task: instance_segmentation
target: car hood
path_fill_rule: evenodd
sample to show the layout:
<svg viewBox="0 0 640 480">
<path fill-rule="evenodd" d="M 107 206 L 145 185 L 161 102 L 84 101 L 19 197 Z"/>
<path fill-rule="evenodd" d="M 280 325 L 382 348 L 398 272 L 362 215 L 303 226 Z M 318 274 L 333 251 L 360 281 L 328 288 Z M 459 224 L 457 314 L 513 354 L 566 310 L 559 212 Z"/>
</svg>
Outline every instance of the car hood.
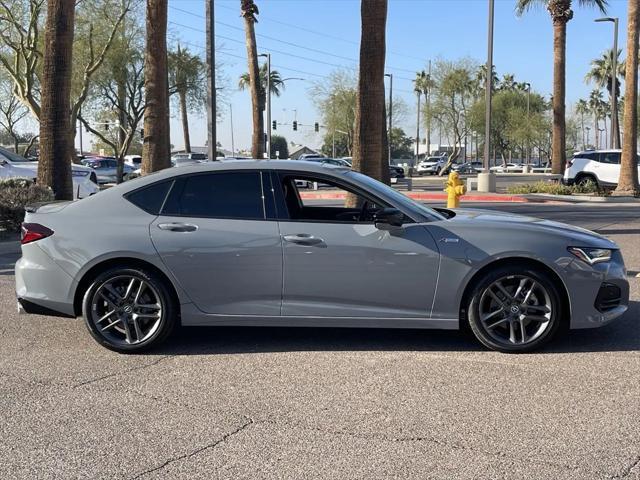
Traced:
<svg viewBox="0 0 640 480">
<path fill-rule="evenodd" d="M 562 236 L 580 246 L 591 246 L 605 248 L 618 248 L 617 244 L 609 239 L 595 232 L 579 227 L 563 223 L 505 212 L 476 209 L 455 209 L 455 216 L 448 220 L 454 224 L 473 224 L 483 229 L 500 228 L 508 228 L 530 230 L 534 233 L 547 235 Z"/>
</svg>

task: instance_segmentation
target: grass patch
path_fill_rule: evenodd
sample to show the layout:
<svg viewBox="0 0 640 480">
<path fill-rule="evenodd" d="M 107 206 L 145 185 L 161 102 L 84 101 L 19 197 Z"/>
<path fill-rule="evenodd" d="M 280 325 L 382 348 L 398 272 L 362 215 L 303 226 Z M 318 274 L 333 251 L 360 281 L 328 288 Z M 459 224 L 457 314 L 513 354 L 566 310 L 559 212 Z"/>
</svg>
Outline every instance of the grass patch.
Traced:
<svg viewBox="0 0 640 480">
<path fill-rule="evenodd" d="M 558 195 L 594 194 L 599 194 L 604 195 L 604 192 L 600 191 L 595 183 L 590 181 L 580 185 L 575 185 L 569 186 L 556 182 L 552 183 L 540 181 L 535 183 L 509 186 L 507 190 L 509 194 L 525 194 L 540 193 Z"/>
</svg>

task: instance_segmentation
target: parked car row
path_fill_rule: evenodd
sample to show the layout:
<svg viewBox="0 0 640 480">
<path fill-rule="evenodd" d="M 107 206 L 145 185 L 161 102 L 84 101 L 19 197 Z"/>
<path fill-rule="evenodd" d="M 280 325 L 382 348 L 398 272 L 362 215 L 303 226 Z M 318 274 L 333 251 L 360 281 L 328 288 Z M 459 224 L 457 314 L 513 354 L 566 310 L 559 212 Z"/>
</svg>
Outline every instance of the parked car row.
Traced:
<svg viewBox="0 0 640 480">
<path fill-rule="evenodd" d="M 37 176 L 38 162 L 27 159 L 16 153 L 2 147 L 0 147 L 0 178 L 26 178 L 35 180 Z M 73 188 L 74 200 L 87 197 L 99 191 L 98 180 L 95 172 L 90 168 L 81 165 L 71 164 Z"/>
</svg>

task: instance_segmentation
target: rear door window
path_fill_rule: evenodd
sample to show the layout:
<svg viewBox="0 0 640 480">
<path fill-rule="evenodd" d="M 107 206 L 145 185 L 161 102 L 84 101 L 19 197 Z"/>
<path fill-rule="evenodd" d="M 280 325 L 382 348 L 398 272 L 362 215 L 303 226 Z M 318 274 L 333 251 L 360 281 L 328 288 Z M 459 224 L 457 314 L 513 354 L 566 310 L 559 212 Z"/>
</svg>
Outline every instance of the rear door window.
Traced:
<svg viewBox="0 0 640 480">
<path fill-rule="evenodd" d="M 182 177 L 177 181 L 162 211 L 162 215 L 212 218 L 240 219 L 249 220 L 263 220 L 265 216 L 265 208 L 262 191 L 262 178 L 260 172 L 227 172 L 223 173 L 212 173 L 191 175 Z"/>
<path fill-rule="evenodd" d="M 600 163 L 607 164 L 620 164 L 620 159 L 621 155 L 620 152 L 602 152 L 599 159 Z"/>
<path fill-rule="evenodd" d="M 168 192 L 173 182 L 174 181 L 162 181 L 139 189 L 126 195 L 125 198 L 132 203 L 148 213 L 155 215 L 160 213 Z"/>
</svg>

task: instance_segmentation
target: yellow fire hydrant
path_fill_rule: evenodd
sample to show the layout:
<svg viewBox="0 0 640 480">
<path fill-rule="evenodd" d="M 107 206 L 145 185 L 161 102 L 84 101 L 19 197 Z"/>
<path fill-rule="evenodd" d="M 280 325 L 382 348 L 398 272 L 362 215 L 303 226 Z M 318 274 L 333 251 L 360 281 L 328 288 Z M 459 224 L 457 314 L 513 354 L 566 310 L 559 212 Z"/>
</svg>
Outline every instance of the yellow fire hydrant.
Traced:
<svg viewBox="0 0 640 480">
<path fill-rule="evenodd" d="M 466 193 L 466 189 L 465 185 L 461 181 L 457 172 L 451 172 L 446 183 L 446 187 L 444 191 L 448 193 L 447 204 L 447 208 L 458 208 L 460 203 L 460 197 Z"/>
</svg>

